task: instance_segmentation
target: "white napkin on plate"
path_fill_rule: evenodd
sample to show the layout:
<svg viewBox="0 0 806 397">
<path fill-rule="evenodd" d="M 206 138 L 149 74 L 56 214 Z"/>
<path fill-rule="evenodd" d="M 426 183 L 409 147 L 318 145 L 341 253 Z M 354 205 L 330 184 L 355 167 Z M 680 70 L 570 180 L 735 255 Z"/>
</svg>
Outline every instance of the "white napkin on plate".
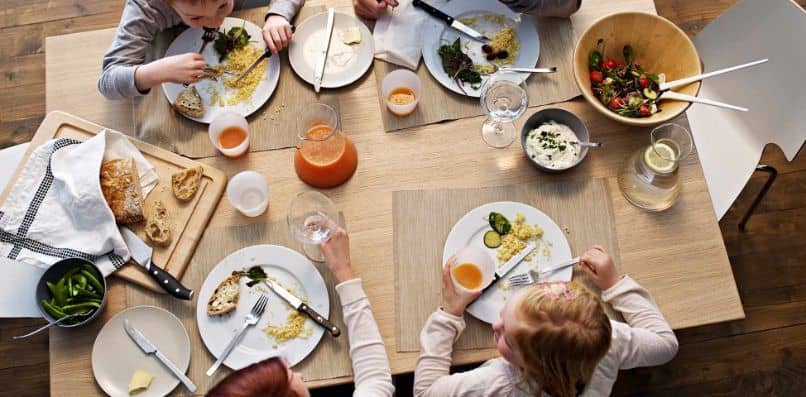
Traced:
<svg viewBox="0 0 806 397">
<path fill-rule="evenodd" d="M 154 168 L 125 136 L 114 132 L 104 131 L 84 142 L 62 138 L 50 140 L 34 150 L 0 209 L 0 256 L 42 268 L 46 268 L 62 258 L 80 257 L 91 261 L 97 265 L 106 277 L 128 261 L 130 254 L 119 232 L 112 213 L 103 196 L 99 181 L 100 166 L 104 159 L 133 158 L 137 165 L 144 197 L 157 185 L 158 178 Z"/>
<path fill-rule="evenodd" d="M 412 5 L 412 0 L 399 0 L 399 5 L 393 9 L 388 9 L 377 21 L 373 33 L 375 48 L 375 58 L 414 70 L 417 68 L 422 54 L 422 41 L 420 33 L 423 22 L 431 18 L 428 14 Z M 446 0 L 429 0 L 428 3 L 433 6 L 439 8 L 445 4 Z"/>
</svg>

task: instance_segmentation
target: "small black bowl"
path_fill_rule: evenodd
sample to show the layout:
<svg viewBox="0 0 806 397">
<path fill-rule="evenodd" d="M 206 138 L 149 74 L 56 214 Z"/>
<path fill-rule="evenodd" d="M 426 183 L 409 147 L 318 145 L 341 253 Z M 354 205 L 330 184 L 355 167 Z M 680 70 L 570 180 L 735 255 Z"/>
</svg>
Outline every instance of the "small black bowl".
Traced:
<svg viewBox="0 0 806 397">
<path fill-rule="evenodd" d="M 588 152 L 588 147 L 582 147 L 577 161 L 571 165 L 565 168 L 549 168 L 539 163 L 530 157 L 526 148 L 526 140 L 530 132 L 536 128 L 551 121 L 568 126 L 576 135 L 580 142 L 586 142 L 590 140 L 590 135 L 588 130 L 583 121 L 576 115 L 564 109 L 558 108 L 546 108 L 531 115 L 523 125 L 521 133 L 521 145 L 525 155 L 538 169 L 548 172 L 557 173 L 573 168 L 582 162 L 585 158 Z"/>
<path fill-rule="evenodd" d="M 46 282 L 56 283 L 60 278 L 73 268 L 89 265 L 95 270 L 98 275 L 103 273 L 92 263 L 80 258 L 69 258 L 57 262 L 50 266 L 41 277 L 36 288 L 36 297 L 37 307 L 42 315 L 47 321 L 52 322 L 57 320 L 46 311 L 42 305 L 42 300 L 48 300 L 53 296 L 47 286 Z M 71 328 L 78 327 L 87 323 L 94 319 L 104 309 L 107 297 L 107 284 L 105 278 L 101 277 L 98 281 L 103 285 L 103 293 L 100 306 L 91 314 L 77 322 L 67 324 L 59 323 L 54 325 L 64 328 Z"/>
</svg>

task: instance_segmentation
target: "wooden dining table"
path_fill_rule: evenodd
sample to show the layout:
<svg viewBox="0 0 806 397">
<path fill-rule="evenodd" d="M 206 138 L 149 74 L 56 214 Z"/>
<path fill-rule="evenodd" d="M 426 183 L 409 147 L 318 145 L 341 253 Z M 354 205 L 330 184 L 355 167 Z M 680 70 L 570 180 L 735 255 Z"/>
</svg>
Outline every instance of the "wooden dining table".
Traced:
<svg viewBox="0 0 806 397">
<path fill-rule="evenodd" d="M 606 178 L 612 203 L 621 269 L 649 290 L 672 327 L 678 329 L 744 318 L 744 313 L 710 197 L 696 153 L 685 161 L 679 170 L 683 196 L 671 209 L 660 213 L 645 212 L 629 204 L 619 190 L 616 178 L 619 167 L 628 155 L 649 143 L 649 129 L 625 126 L 603 116 L 581 98 L 551 106 L 567 109 L 584 119 L 594 139 L 603 142 L 606 148 L 591 151 L 581 165 L 566 173 L 548 174 L 534 169 L 517 143 L 505 149 L 491 149 L 483 143 L 480 132 L 482 117 L 476 117 L 423 126 L 390 133 L 384 132 L 377 95 L 376 80 L 371 69 L 366 77 L 339 92 L 341 125 L 359 150 L 359 167 L 351 180 L 339 187 L 327 191 L 349 224 L 353 269 L 362 279 L 389 356 L 393 374 L 413 371 L 418 356 L 416 352 L 398 352 L 396 340 L 396 306 L 394 273 L 393 192 L 403 190 L 499 186 L 533 182 L 560 182 L 582 178 Z M 131 100 L 108 101 L 95 89 L 102 57 L 114 37 L 115 28 L 48 38 L 46 44 L 46 110 L 61 110 L 131 135 L 134 126 Z M 72 330 L 52 329 L 50 335 L 50 394 L 103 395 L 92 376 L 91 347 L 100 326 L 110 317 L 127 307 L 127 289 L 136 288 L 112 277 L 106 310 L 94 326 Z M 244 170 L 255 170 L 266 176 L 271 190 L 268 212 L 254 219 L 239 214 L 225 198 L 220 201 L 207 228 L 284 220 L 287 205 L 293 196 L 310 188 L 295 175 L 293 164 L 294 148 L 250 153 L 236 160 L 218 156 L 198 159 L 230 176 Z M 573 17 L 577 33 L 605 11 L 637 10 L 655 13 L 653 2 L 644 0 L 585 0 L 582 10 Z M 494 349 L 459 350 L 454 353 L 455 364 L 480 362 L 498 355 Z M 311 388 L 347 382 L 352 378 L 306 379 Z M 325 3 L 344 13 L 353 13 L 350 0 L 333 0 Z M 529 115 L 543 107 L 530 108 L 517 124 L 518 129 Z M 208 354 L 202 345 L 193 348 L 194 354 Z M 190 378 L 205 376 L 191 368 Z M 182 396 L 188 392 L 180 387 L 172 392 Z M 675 121 L 688 125 L 684 115 Z M 307 4 L 325 4 L 321 1 L 310 0 Z M 234 15 L 258 11 L 243 10 Z"/>
</svg>

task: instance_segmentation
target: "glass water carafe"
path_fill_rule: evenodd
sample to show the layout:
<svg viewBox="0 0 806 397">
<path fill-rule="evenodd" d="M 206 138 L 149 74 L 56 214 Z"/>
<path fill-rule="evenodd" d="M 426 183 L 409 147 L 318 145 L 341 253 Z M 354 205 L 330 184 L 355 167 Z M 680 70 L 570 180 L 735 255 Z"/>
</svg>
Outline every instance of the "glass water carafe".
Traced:
<svg viewBox="0 0 806 397">
<path fill-rule="evenodd" d="M 622 166 L 618 175 L 618 181 L 620 189 L 625 197 L 631 204 L 648 211 L 662 211 L 671 207 L 677 200 L 680 194 L 679 163 L 690 154 L 693 144 L 691 133 L 685 128 L 679 125 L 670 123 L 659 126 L 651 131 L 651 144 L 633 153 Z"/>
</svg>

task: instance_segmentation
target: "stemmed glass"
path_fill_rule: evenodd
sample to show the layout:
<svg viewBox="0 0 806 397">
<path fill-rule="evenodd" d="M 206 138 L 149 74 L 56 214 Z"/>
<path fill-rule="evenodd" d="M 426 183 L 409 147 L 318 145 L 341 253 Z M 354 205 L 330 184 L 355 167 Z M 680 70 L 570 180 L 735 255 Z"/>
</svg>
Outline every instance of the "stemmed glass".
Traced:
<svg viewBox="0 0 806 397">
<path fill-rule="evenodd" d="M 488 117 L 482 127 L 482 137 L 486 144 L 495 148 L 504 148 L 508 146 L 515 140 L 517 132 L 513 122 L 524 113 L 528 106 L 528 98 L 524 76 L 520 73 L 505 71 L 499 71 L 489 76 L 481 88 L 480 102 L 483 110 Z"/>
<path fill-rule="evenodd" d="M 298 194 L 290 203 L 287 214 L 287 221 L 290 233 L 303 245 L 303 251 L 309 259 L 318 262 L 324 262 L 324 257 L 318 245 L 329 239 L 332 231 L 338 226 L 337 222 L 338 212 L 333 202 L 324 194 L 317 191 L 307 191 Z"/>
</svg>

